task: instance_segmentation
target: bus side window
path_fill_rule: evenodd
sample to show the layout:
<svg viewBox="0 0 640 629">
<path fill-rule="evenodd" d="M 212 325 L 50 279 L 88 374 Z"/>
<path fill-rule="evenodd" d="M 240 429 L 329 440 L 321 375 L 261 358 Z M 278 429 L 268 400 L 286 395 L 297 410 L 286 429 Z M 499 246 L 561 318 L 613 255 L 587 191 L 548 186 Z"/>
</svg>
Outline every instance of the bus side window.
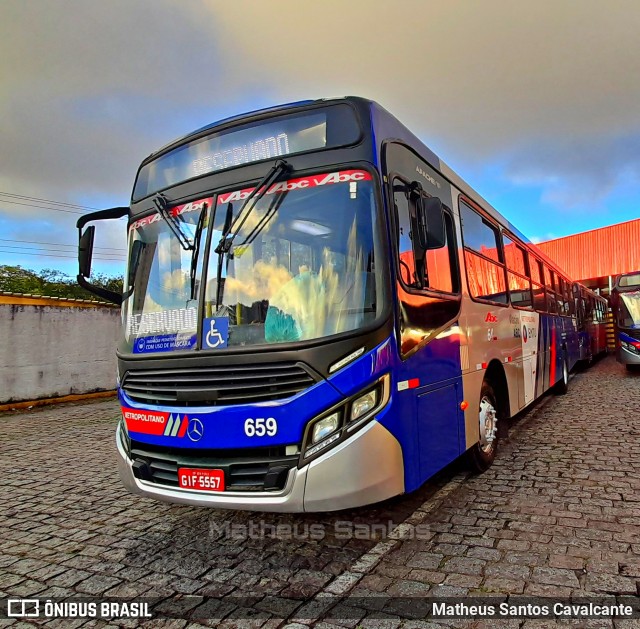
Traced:
<svg viewBox="0 0 640 629">
<path fill-rule="evenodd" d="M 444 215 L 445 225 L 445 245 L 437 249 L 422 251 L 414 237 L 416 226 L 415 206 L 410 202 L 406 192 L 407 186 L 401 179 L 396 178 L 393 185 L 398 231 L 398 240 L 399 272 L 403 283 L 410 289 L 419 289 L 431 290 L 448 293 L 457 293 L 459 284 L 455 270 L 455 242 L 452 217 L 446 210 Z M 418 273 L 419 265 L 424 265 L 424 274 Z M 424 286 L 421 286 L 420 277 L 424 277 Z"/>
<path fill-rule="evenodd" d="M 543 312 L 546 311 L 545 291 L 544 286 L 544 280 L 542 271 L 541 262 L 531 254 L 529 254 L 529 265 L 532 283 L 533 299 L 533 303 L 535 310 Z"/>
<path fill-rule="evenodd" d="M 548 312 L 551 314 L 556 314 L 557 310 L 554 278 L 553 273 L 546 265 L 543 265 L 544 271 L 544 276 L 547 296 L 547 300 Z"/>
<path fill-rule="evenodd" d="M 532 304 L 531 284 L 527 267 L 524 249 L 515 242 L 503 232 L 503 246 L 505 261 L 508 273 L 508 283 L 511 302 L 513 306 L 521 308 L 530 308 Z"/>
<path fill-rule="evenodd" d="M 567 288 L 567 284 L 565 278 L 558 277 L 558 309 L 559 313 L 563 316 L 567 316 L 569 312 L 569 308 Z"/>
<path fill-rule="evenodd" d="M 504 305 L 508 302 L 504 263 L 500 246 L 499 233 L 496 227 L 470 207 L 467 203 L 461 201 L 459 205 L 465 251 L 465 261 L 469 290 L 472 297 Z"/>
</svg>

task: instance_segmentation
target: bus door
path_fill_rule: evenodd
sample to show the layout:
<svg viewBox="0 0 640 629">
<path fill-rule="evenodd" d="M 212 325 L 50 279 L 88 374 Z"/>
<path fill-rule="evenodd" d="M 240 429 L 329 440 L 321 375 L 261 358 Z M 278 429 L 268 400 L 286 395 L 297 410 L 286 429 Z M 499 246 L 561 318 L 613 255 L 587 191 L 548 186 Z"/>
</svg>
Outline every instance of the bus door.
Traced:
<svg viewBox="0 0 640 629">
<path fill-rule="evenodd" d="M 461 331 L 458 321 L 461 301 L 455 223 L 451 208 L 451 187 L 443 177 L 406 147 L 390 142 L 385 148 L 385 163 L 390 194 L 396 251 L 399 347 L 402 360 L 398 370 L 398 398 L 406 398 L 400 408 L 411 409 L 414 419 L 412 444 L 406 444 L 405 452 L 412 452 L 413 470 L 421 483 L 457 457 L 465 449 L 464 416 L 462 409 Z M 440 230 L 440 236 L 426 246 L 420 243 L 418 221 L 429 200 L 439 198 L 443 206 L 444 230 Z"/>
<path fill-rule="evenodd" d="M 536 312 L 521 312 L 520 318 L 521 324 L 521 331 L 520 335 L 522 348 L 522 352 L 524 405 L 526 406 L 535 399 L 536 395 L 535 384 L 536 386 L 538 339 L 538 333 L 540 329 L 539 319 L 540 315 Z"/>
</svg>

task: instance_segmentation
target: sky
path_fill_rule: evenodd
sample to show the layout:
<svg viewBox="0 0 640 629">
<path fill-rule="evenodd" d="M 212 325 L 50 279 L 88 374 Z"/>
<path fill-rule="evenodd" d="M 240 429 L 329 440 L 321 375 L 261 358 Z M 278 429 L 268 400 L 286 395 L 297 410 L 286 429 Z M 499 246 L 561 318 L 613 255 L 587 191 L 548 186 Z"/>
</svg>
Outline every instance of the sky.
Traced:
<svg viewBox="0 0 640 629">
<path fill-rule="evenodd" d="M 0 0 L 0 263 L 35 269 L 52 268 L 76 275 L 77 218 L 86 211 L 128 204 L 137 167 L 146 156 L 173 139 L 221 118 L 272 105 L 304 99 L 356 95 L 376 100 L 395 115 L 534 243 L 640 217 L 640 36 L 640 5 L 637 0 L 600 2 L 589 0 L 401 0 L 394 2 L 371 0 L 304 2 L 229 0 Z M 113 275 L 123 273 L 127 227 L 123 220 L 98 224 L 93 270 Z"/>
</svg>

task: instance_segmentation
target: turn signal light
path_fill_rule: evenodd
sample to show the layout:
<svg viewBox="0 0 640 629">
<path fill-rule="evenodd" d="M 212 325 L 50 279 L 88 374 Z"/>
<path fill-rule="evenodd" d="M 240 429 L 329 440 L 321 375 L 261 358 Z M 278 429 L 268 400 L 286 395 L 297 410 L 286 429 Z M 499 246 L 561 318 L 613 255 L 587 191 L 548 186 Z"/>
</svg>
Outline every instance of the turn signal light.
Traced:
<svg viewBox="0 0 640 629">
<path fill-rule="evenodd" d="M 467 401 L 463 401 L 460 403 L 460 407 L 463 411 L 467 409 L 469 405 Z"/>
</svg>

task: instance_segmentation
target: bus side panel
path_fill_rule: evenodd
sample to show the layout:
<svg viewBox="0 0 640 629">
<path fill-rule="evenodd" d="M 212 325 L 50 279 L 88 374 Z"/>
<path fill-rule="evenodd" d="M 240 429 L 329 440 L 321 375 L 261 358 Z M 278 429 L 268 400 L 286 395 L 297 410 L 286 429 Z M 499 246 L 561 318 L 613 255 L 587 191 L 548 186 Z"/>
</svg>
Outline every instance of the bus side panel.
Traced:
<svg viewBox="0 0 640 629">
<path fill-rule="evenodd" d="M 454 213 L 458 243 L 458 263 L 461 279 L 462 304 L 460 318 L 464 342 L 465 361 L 462 366 L 463 382 L 462 398 L 468 405 L 464 413 L 464 431 L 460 433 L 462 449 L 467 450 L 479 441 L 479 407 L 482 384 L 488 366 L 491 361 L 498 361 L 505 372 L 511 413 L 517 410 L 520 384 L 522 350 L 520 338 L 514 334 L 515 320 L 513 316 L 518 314 L 512 308 L 475 301 L 470 298 L 459 210 L 460 191 L 452 186 L 452 194 L 454 201 Z"/>
<path fill-rule="evenodd" d="M 465 437 L 464 449 L 467 450 L 479 442 L 479 403 L 482 384 L 484 377 L 484 372 L 480 371 L 472 371 L 463 375 L 463 399 L 468 402 L 468 406 L 464 412 L 464 439 Z"/>
<path fill-rule="evenodd" d="M 541 396 L 547 390 L 549 385 L 551 332 L 552 328 L 552 317 L 546 314 L 540 314 L 540 322 L 538 346 L 537 360 L 536 389 L 536 397 Z"/>
<path fill-rule="evenodd" d="M 417 399 L 417 413 L 420 475 L 422 479 L 426 480 L 460 455 L 460 431 L 464 430 L 460 405 L 462 398 L 462 379 L 458 378 L 454 382 L 446 384 L 428 392 L 420 394 Z"/>
<path fill-rule="evenodd" d="M 550 361 L 548 387 L 550 388 L 559 381 L 562 376 L 562 364 L 564 353 L 563 346 L 564 338 L 563 340 L 562 318 L 557 316 L 550 316 L 550 340 L 549 363 Z"/>
<path fill-rule="evenodd" d="M 560 317 L 562 323 L 564 344 L 566 348 L 566 357 L 567 357 L 569 372 L 573 369 L 580 358 L 579 336 L 575 319 L 571 317 Z"/>
<path fill-rule="evenodd" d="M 383 423 L 398 440 L 402 446 L 405 469 L 405 490 L 410 491 L 419 487 L 431 476 L 460 455 L 460 433 L 464 431 L 463 416 L 460 406 L 462 394 L 459 326 L 455 324 L 399 363 L 393 388 L 393 411 L 387 415 Z"/>
</svg>

